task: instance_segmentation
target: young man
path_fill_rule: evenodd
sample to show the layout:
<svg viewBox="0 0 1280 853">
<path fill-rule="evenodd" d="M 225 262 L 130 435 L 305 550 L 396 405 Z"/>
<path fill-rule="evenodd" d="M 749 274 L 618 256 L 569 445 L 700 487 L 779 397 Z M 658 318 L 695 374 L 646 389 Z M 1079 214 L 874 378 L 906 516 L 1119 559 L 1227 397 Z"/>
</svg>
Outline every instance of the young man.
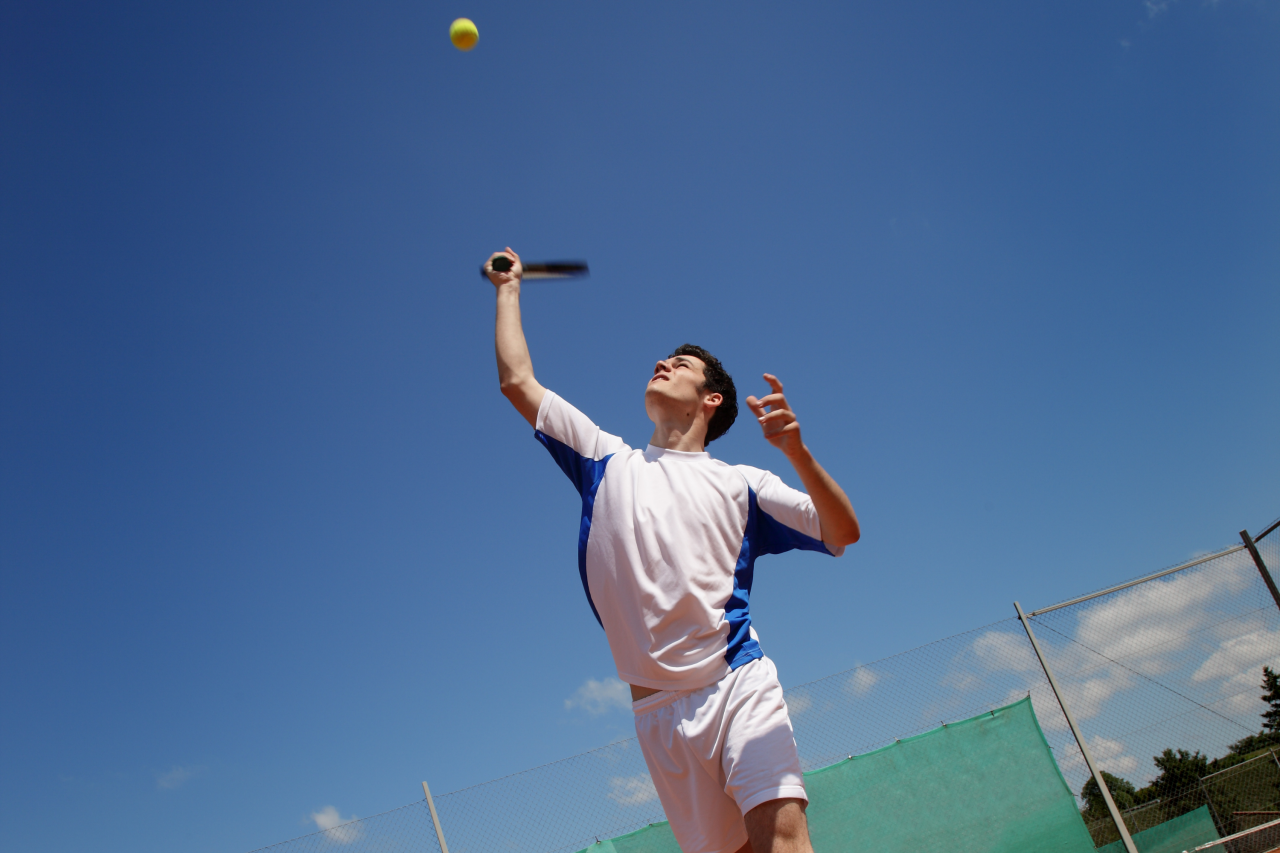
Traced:
<svg viewBox="0 0 1280 853">
<path fill-rule="evenodd" d="M 764 374 L 773 393 L 745 399 L 770 443 L 781 450 L 794 467 L 809 494 L 793 490 L 768 471 L 711 460 L 704 446 L 728 430 L 737 414 L 736 390 L 717 358 L 688 344 L 657 363 L 645 391 L 645 409 L 656 428 L 645 451 L 632 449 L 536 381 L 521 324 L 519 302 L 522 266 L 510 248 L 489 258 L 485 269 L 497 292 L 496 349 L 501 388 L 582 495 L 578 567 L 591 609 L 605 630 L 620 678 L 630 684 L 639 742 L 674 834 L 684 853 L 811 853 L 804 811 L 807 801 L 791 725 L 773 663 L 762 653 L 748 613 L 755 557 L 800 548 L 838 556 L 860 537 L 858 521 L 847 496 L 817 463 L 802 441 L 799 424 L 775 376 Z M 491 261 L 502 254 L 513 260 L 510 272 L 494 272 Z"/>
</svg>

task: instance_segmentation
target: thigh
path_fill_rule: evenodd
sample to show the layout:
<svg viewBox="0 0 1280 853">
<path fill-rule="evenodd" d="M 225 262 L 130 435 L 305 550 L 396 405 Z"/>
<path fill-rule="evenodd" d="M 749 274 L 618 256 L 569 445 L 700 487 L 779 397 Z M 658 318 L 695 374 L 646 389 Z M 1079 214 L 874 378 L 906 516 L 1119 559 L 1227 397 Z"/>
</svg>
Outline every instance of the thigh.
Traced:
<svg viewBox="0 0 1280 853">
<path fill-rule="evenodd" d="M 750 810 L 745 816 L 745 823 L 749 837 L 748 847 L 755 853 L 812 853 L 807 827 L 807 819 L 805 813 L 806 802 L 798 799 L 779 799 L 765 802 Z"/>
</svg>

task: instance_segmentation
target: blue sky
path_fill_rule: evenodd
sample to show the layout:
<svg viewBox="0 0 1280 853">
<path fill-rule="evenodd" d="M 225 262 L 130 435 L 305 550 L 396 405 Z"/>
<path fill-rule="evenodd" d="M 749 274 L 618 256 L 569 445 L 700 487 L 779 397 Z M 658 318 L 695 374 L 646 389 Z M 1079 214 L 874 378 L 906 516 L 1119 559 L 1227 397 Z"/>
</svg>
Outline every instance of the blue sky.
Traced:
<svg viewBox="0 0 1280 853">
<path fill-rule="evenodd" d="M 865 537 L 840 560 L 793 554 L 760 563 L 752 605 L 764 646 L 790 686 L 1012 614 L 1012 599 L 1037 607 L 1221 547 L 1279 514 L 1275 335 L 1280 308 L 1280 11 L 1273 2 L 1100 2 L 825 4 L 382 3 L 8 4 L 0 8 L 0 557 L 3 569 L 0 812 L 12 850 L 244 851 L 314 829 L 313 813 L 371 814 L 417 799 L 423 777 L 444 793 L 630 735 L 626 711 L 565 706 L 589 682 L 613 675 L 607 647 L 582 595 L 575 566 L 576 494 L 498 392 L 492 353 L 493 292 L 475 273 L 488 252 L 509 244 L 528 258 L 586 257 L 590 281 L 527 286 L 524 318 L 539 379 L 634 445 L 650 435 L 641 396 L 652 362 L 687 340 L 718 353 L 745 393 L 760 393 L 765 370 L 783 378 L 812 450 L 854 499 Z M 795 476 L 745 419 L 711 448 L 715 456 Z M 480 46 L 464 55 L 447 42 L 448 22 L 463 14 L 479 24 Z"/>
</svg>

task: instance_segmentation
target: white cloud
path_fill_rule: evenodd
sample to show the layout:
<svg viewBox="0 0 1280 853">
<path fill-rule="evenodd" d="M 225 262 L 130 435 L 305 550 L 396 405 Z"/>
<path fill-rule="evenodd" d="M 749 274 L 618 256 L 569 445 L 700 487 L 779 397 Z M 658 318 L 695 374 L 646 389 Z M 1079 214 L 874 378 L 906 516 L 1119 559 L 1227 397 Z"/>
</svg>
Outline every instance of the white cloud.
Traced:
<svg viewBox="0 0 1280 853">
<path fill-rule="evenodd" d="M 360 819 L 354 814 L 344 819 L 333 805 L 325 806 L 321 811 L 312 813 L 310 817 L 319 829 L 324 832 L 329 840 L 337 844 L 345 845 L 352 843 L 360 838 L 363 833 L 362 825 L 355 822 Z"/>
<path fill-rule="evenodd" d="M 1081 721 L 1097 717 L 1112 697 L 1137 685 L 1141 680 L 1134 670 L 1154 679 L 1170 672 L 1211 626 L 1215 602 L 1244 590 L 1251 580 L 1245 565 L 1230 562 L 1209 568 L 1183 572 L 1165 579 L 1148 582 L 1086 605 L 1079 614 L 1073 638 L 1077 643 L 1047 645 L 1045 652 L 1067 695 L 1073 714 Z M 1238 622 L 1229 633 L 1239 634 Z M 1212 582 L 1205 574 L 1212 570 Z"/>
<path fill-rule="evenodd" d="M 1025 635 L 994 631 L 990 631 L 978 637 L 972 645 L 972 650 L 986 668 L 992 671 L 1034 672 L 1040 667 Z"/>
<path fill-rule="evenodd" d="M 810 695 L 806 693 L 798 693 L 798 694 L 786 697 L 785 702 L 790 716 L 796 716 L 804 713 L 812 707 L 813 701 Z"/>
<path fill-rule="evenodd" d="M 1125 745 L 1120 741 L 1108 739 L 1098 736 L 1088 740 L 1091 756 L 1100 769 L 1117 776 L 1142 784 L 1147 780 L 1133 780 L 1132 775 L 1139 769 L 1140 763 L 1136 757 L 1127 754 Z M 1060 766 L 1065 775 L 1079 774 L 1083 778 L 1088 778 L 1088 770 L 1082 754 L 1078 750 L 1074 750 L 1060 761 Z"/>
<path fill-rule="evenodd" d="M 1204 625 L 1209 615 L 1208 604 L 1220 594 L 1240 592 L 1249 580 L 1237 567 L 1224 566 L 1217 569 L 1214 583 L 1206 582 L 1203 571 L 1187 571 L 1166 579 L 1151 581 L 1102 599 L 1082 612 L 1076 634 L 1078 641 L 1113 659 L 1134 656 L 1163 657 L 1168 651 L 1181 649 L 1189 643 L 1191 633 Z"/>
<path fill-rule="evenodd" d="M 599 681 L 590 678 L 579 687 L 572 696 L 564 700 L 565 710 L 580 708 L 592 715 L 599 715 L 614 711 L 631 709 L 630 687 L 616 678 L 608 677 Z"/>
<path fill-rule="evenodd" d="M 1070 728 L 1058 702 L 1047 682 L 1033 686 L 1030 690 L 1033 708 L 1042 729 L 1046 731 L 1061 733 L 1067 733 Z"/>
<path fill-rule="evenodd" d="M 859 666 L 846 682 L 846 689 L 854 695 L 859 697 L 865 695 L 877 684 L 880 679 L 878 675 L 867 667 Z"/>
<path fill-rule="evenodd" d="M 1274 652 L 1280 645 L 1280 631 L 1271 631 L 1259 626 L 1249 633 L 1228 639 L 1192 674 L 1192 681 L 1198 683 L 1222 679 L 1222 692 L 1228 694 L 1223 704 L 1227 709 L 1241 714 L 1260 713 L 1264 704 L 1261 699 L 1262 669 L 1264 665 L 1275 665 Z"/>
<path fill-rule="evenodd" d="M 1262 664 L 1280 665 L 1280 628 L 1276 628 L 1272 611 L 1252 612 L 1243 598 L 1257 580 L 1247 559 L 1224 559 L 1146 583 L 1034 620 L 1038 637 L 1075 716 L 1089 734 L 1089 723 L 1112 713 L 1124 692 L 1154 687 L 1148 678 L 1170 686 L 1248 726 L 1262 709 L 1260 690 Z M 1024 697 L 1030 689 L 1042 729 L 1063 734 L 1067 726 L 1024 634 L 1007 630 L 982 632 L 956 660 L 943 678 L 943 684 L 971 696 L 991 684 L 993 673 L 1013 678 L 1005 703 Z M 1111 740 L 1098 746 L 1111 772 L 1133 772 L 1138 767 L 1131 755 L 1111 754 Z"/>
<path fill-rule="evenodd" d="M 1256 684 L 1261 685 L 1261 671 L 1263 665 L 1273 663 L 1272 657 L 1280 642 L 1280 631 L 1268 631 L 1262 628 L 1258 628 L 1247 634 L 1227 639 L 1192 675 L 1192 681 L 1202 682 L 1219 678 L 1235 677 L 1247 670 L 1257 669 Z"/>
<path fill-rule="evenodd" d="M 640 774 L 635 776 L 623 777 L 614 777 L 610 779 L 610 791 L 607 797 L 624 806 L 632 806 L 641 805 L 652 802 L 658 799 L 658 795 L 648 774 Z"/>
<path fill-rule="evenodd" d="M 1147 10 L 1149 18 L 1153 18 L 1167 11 L 1170 5 L 1171 0 L 1144 0 L 1144 4 Z"/>
<path fill-rule="evenodd" d="M 157 787 L 161 789 L 176 789 L 200 773 L 203 768 L 192 766 L 175 766 L 170 770 L 163 773 L 157 773 Z"/>
</svg>

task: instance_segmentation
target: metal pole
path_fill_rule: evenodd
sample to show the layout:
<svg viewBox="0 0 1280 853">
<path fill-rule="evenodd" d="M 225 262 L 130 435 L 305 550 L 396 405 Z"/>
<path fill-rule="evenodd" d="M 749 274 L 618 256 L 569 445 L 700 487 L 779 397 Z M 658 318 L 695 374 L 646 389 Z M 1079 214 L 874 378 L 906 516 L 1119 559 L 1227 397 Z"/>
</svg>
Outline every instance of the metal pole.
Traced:
<svg viewBox="0 0 1280 853">
<path fill-rule="evenodd" d="M 1228 829 L 1221 819 L 1217 812 L 1203 779 L 1200 780 L 1200 786 L 1202 794 L 1205 798 L 1217 827 L 1220 835 Z"/>
<path fill-rule="evenodd" d="M 432 819 L 442 853 L 448 853 L 448 849 L 438 816 L 431 795 L 427 782 L 423 781 L 422 786 Z"/>
<path fill-rule="evenodd" d="M 1040 648 L 1030 624 L 1019 603 L 1015 601 L 1015 608 L 1032 646 L 1085 760 L 1086 764 L 1099 788 L 1105 803 L 1118 831 L 1127 853 L 1139 853 L 1106 784 L 1088 749 L 1084 738 L 1070 712 L 1068 706 L 1049 665 Z"/>
<path fill-rule="evenodd" d="M 1244 545 L 1231 547 L 1219 552 L 1203 556 L 1170 568 L 1093 593 L 1082 596 L 1041 609 L 1033 611 L 1028 615 L 1035 617 L 1049 612 L 1078 604 L 1107 595 L 1191 568 L 1198 565 L 1232 554 L 1244 549 Z"/>
<path fill-rule="evenodd" d="M 1280 608 L 1280 592 L 1271 576 L 1258 551 L 1255 542 L 1250 536 L 1247 530 L 1241 530 L 1240 535 L 1254 562 L 1273 598 L 1278 608 Z"/>
<path fill-rule="evenodd" d="M 1278 519 L 1264 530 L 1255 538 L 1254 542 L 1260 541 L 1280 526 L 1280 519 Z"/>
</svg>

